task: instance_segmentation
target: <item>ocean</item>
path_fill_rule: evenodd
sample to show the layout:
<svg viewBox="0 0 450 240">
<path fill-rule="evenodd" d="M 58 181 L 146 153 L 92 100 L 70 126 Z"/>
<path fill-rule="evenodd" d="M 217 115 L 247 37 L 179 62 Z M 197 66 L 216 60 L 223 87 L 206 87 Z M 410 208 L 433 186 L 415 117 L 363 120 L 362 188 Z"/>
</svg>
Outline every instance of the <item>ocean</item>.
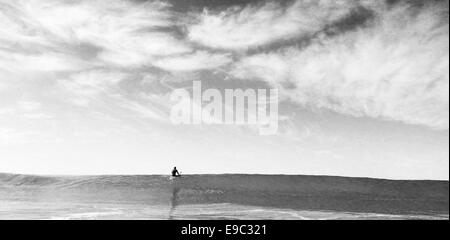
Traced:
<svg viewBox="0 0 450 240">
<path fill-rule="evenodd" d="M 393 180 L 324 176 L 256 175 L 229 174 L 221 175 L 186 175 L 180 178 L 175 178 L 159 175 L 110 175 L 88 176 L 41 176 L 0 173 L 0 219 L 208 219 L 292 219 L 296 220 L 375 219 L 449 219 L 449 181 Z"/>
</svg>

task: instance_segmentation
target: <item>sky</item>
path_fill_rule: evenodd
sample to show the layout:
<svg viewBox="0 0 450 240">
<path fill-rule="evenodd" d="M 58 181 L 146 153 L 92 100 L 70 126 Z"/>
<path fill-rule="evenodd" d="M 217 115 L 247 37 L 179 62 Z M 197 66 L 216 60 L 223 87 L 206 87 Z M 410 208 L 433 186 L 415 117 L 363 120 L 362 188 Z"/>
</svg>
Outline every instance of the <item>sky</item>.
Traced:
<svg viewBox="0 0 450 240">
<path fill-rule="evenodd" d="M 330 175 L 400 179 L 449 179 L 449 1 L 401 0 L 380 1 L 362 0 L 321 1 L 301 0 L 268 1 L 222 0 L 175 0 L 153 1 L 119 0 L 0 0 L 0 172 L 39 174 L 168 174 L 174 165 L 184 173 L 225 173 Z M 276 135 L 261 136 L 253 125 L 175 125 L 170 122 L 171 92 L 180 87 L 189 89 L 193 81 L 201 81 L 203 87 L 220 89 L 279 89 L 279 127 Z"/>
</svg>

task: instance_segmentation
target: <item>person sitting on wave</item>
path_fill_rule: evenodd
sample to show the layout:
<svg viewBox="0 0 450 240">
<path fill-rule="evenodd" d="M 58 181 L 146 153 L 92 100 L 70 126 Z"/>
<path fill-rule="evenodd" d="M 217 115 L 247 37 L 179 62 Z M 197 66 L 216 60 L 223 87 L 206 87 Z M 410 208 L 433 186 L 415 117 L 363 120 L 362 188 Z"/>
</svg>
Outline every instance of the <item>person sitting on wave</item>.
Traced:
<svg viewBox="0 0 450 240">
<path fill-rule="evenodd" d="M 172 177 L 180 177 L 181 176 L 176 167 L 174 167 L 174 169 L 172 171 Z"/>
</svg>

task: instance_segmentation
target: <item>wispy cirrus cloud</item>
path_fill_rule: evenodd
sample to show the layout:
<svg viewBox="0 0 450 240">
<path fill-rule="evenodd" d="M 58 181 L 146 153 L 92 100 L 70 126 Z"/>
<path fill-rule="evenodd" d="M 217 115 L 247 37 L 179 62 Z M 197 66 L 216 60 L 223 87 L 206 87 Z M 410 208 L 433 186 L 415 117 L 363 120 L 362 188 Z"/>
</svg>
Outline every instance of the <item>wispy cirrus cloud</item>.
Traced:
<svg viewBox="0 0 450 240">
<path fill-rule="evenodd" d="M 188 27 L 188 36 L 190 40 L 210 47 L 234 50 L 244 50 L 265 45 L 274 42 L 295 38 L 308 36 L 322 30 L 328 25 L 348 15 L 354 9 L 361 5 L 358 1 L 342 1 L 324 0 L 320 1 L 302 0 L 297 0 L 285 7 L 275 2 L 270 2 L 253 6 L 233 7 L 224 11 L 212 12 L 205 10 L 198 18 L 197 23 Z"/>
<path fill-rule="evenodd" d="M 231 54 L 222 54 L 218 53 L 214 54 L 203 51 L 197 51 L 196 53 L 190 54 L 181 55 L 173 57 L 169 57 L 161 59 L 155 62 L 154 65 L 162 69 L 169 71 L 191 71 L 213 69 L 218 68 L 232 62 Z"/>
<path fill-rule="evenodd" d="M 448 5 L 445 1 L 434 4 L 416 4 L 402 1 L 396 3 L 365 1 L 317 1 L 299 0 L 283 5 L 273 2 L 249 5 L 234 6 L 224 10 L 206 10 L 202 12 L 173 12 L 170 3 L 159 1 L 138 2 L 130 1 L 58 1 L 54 0 L 40 1 L 26 0 L 10 2 L 0 0 L 0 74 L 1 78 L 34 79 L 36 71 L 55 81 L 73 96 L 72 102 L 79 106 L 86 106 L 94 99 L 125 94 L 120 83 L 125 79 L 148 74 L 149 67 L 158 72 L 169 72 L 171 76 L 188 75 L 192 72 L 221 69 L 235 77 L 246 80 L 257 79 L 278 85 L 283 97 L 289 98 L 300 105 L 331 110 L 346 115 L 388 119 L 446 129 L 448 124 L 448 52 Z M 353 16 L 366 16 L 369 21 L 363 21 Z M 10 82 L 3 81 L 1 88 L 5 89 Z M 132 106 L 135 99 L 126 96 Z M 134 80 L 129 84 L 138 84 L 139 80 Z M 274 43 L 281 43 L 276 47 L 270 47 Z M 251 53 L 238 50 L 251 49 Z M 192 18 L 194 22 L 182 22 Z M 173 81 L 186 78 L 176 77 Z"/>
<path fill-rule="evenodd" d="M 60 106 L 85 108 L 84 111 L 104 111 L 117 117 L 120 113 L 160 119 L 161 112 L 153 106 L 151 102 L 145 103 L 127 95 L 120 85 L 121 82 L 132 77 L 139 77 L 130 83 L 137 85 L 140 76 L 147 75 L 145 68 L 151 68 L 157 60 L 164 57 L 179 56 L 193 52 L 189 42 L 179 39 L 172 30 L 177 25 L 177 15 L 170 10 L 170 4 L 160 1 L 141 2 L 116 0 L 110 1 L 62 1 L 48 0 L 42 1 L 26 0 L 13 2 L 0 0 L 0 74 L 1 88 L 24 92 L 24 94 L 11 94 L 8 100 L 12 102 L 21 100 L 21 95 L 28 95 L 31 99 L 38 98 L 42 95 L 49 99 L 47 103 L 53 105 L 52 111 L 59 111 L 55 114 L 60 116 L 60 121 L 64 121 L 64 109 Z M 43 115 L 32 114 L 37 119 Z M 39 80 L 41 87 L 35 84 Z"/>
<path fill-rule="evenodd" d="M 154 106 L 151 101 L 146 98 L 147 102 L 142 100 L 143 97 L 137 94 L 131 96 L 119 85 L 128 79 L 139 78 L 139 76 L 128 72 L 117 71 L 113 71 L 106 69 L 97 69 L 95 70 L 85 71 L 71 75 L 67 78 L 58 80 L 58 89 L 63 92 L 66 97 L 66 102 L 73 104 L 79 107 L 86 107 L 94 111 L 106 113 L 112 116 L 120 118 L 123 115 L 133 115 L 144 118 L 162 121 L 166 116 L 164 111 Z M 143 94 L 138 85 L 132 87 Z M 159 98 L 165 98 L 165 95 L 160 95 Z"/>
<path fill-rule="evenodd" d="M 103 65 L 116 64 L 120 66 L 143 66 L 151 64 L 154 57 L 189 52 L 190 48 L 185 42 L 177 40 L 170 32 L 157 30 L 164 28 L 169 28 L 175 26 L 175 20 L 166 3 L 156 1 L 138 4 L 131 1 L 76 1 L 72 2 L 47 0 L 43 2 L 30 0 L 13 2 L 5 1 L 1 5 L 4 10 L 0 12 L 0 18 L 6 27 L 1 30 L 0 42 L 6 47 L 0 50 L 0 54 L 7 55 L 13 52 L 13 56 L 4 60 L 10 62 L 19 62 L 47 63 L 35 67 L 43 70 L 47 66 L 54 66 L 48 70 L 68 70 L 67 66 L 61 64 L 73 62 L 73 58 L 80 61 L 70 66 L 79 67 L 81 61 L 85 60 L 80 49 L 86 48 L 95 54 L 90 56 L 88 67 Z M 2 59 L 7 57 L 0 55 Z"/>
<path fill-rule="evenodd" d="M 449 119 L 448 107 L 449 67 L 449 41 L 448 8 L 442 5 L 425 4 L 419 7 L 407 4 L 400 4 L 393 7 L 386 5 L 377 5 L 373 7 L 374 19 L 365 27 L 337 35 L 330 36 L 323 34 L 311 39 L 311 43 L 305 47 L 288 46 L 279 50 L 247 56 L 235 65 L 234 76 L 246 79 L 251 78 L 262 79 L 279 87 L 284 95 L 296 103 L 307 107 L 328 109 L 342 114 L 360 117 L 365 116 L 428 126 L 439 129 L 448 129 Z"/>
<path fill-rule="evenodd" d="M 11 2 L 0 0 L 0 76 L 3 80 L 1 88 L 6 88 L 14 82 L 7 79 L 16 79 L 22 82 L 28 79 L 45 78 L 49 88 L 63 88 L 76 106 L 87 106 L 93 99 L 100 100 L 105 96 L 122 94 L 119 84 L 122 80 L 135 74 L 134 77 L 148 75 L 148 68 L 161 72 L 192 72 L 220 67 L 231 62 L 230 54 L 206 52 L 206 50 L 196 51 L 192 44 L 177 33 L 177 28 L 180 23 L 179 14 L 172 11 L 169 3 L 161 1 L 140 2 L 115 0 L 111 1 L 59 1 L 51 0 L 41 1 L 27 0 Z M 134 99 L 129 98 L 132 107 Z M 139 84 L 137 78 L 134 84 Z"/>
</svg>

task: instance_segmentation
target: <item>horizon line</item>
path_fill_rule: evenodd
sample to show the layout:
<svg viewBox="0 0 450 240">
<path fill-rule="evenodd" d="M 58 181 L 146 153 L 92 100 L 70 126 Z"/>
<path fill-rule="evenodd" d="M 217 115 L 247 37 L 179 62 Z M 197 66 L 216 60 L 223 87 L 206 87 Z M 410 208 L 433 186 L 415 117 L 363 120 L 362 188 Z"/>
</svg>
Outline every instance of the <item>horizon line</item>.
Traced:
<svg viewBox="0 0 450 240">
<path fill-rule="evenodd" d="M 353 176 L 334 175 L 312 174 L 280 174 L 258 173 L 193 173 L 189 174 L 182 174 L 182 176 L 217 176 L 232 175 L 255 176 L 294 176 L 317 177 L 325 177 L 342 178 L 365 179 L 381 180 L 392 181 L 440 181 L 449 182 L 449 179 L 405 179 L 383 178 L 375 177 Z M 156 173 L 142 174 L 89 174 L 40 174 L 24 173 L 4 172 L 0 172 L 0 175 L 4 174 L 11 175 L 33 176 L 46 177 L 81 177 L 104 176 L 170 176 L 170 174 L 160 174 Z"/>
</svg>

